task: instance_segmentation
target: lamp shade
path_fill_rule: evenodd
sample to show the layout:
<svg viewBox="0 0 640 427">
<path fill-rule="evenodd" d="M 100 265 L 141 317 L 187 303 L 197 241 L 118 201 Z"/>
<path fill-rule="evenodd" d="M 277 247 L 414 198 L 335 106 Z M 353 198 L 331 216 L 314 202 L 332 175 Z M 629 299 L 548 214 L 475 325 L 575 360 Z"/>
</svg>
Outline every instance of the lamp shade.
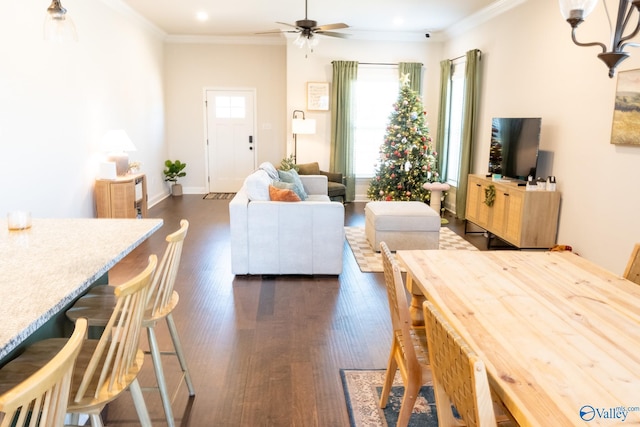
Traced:
<svg viewBox="0 0 640 427">
<path fill-rule="evenodd" d="M 570 18 L 576 18 L 585 19 L 593 10 L 597 4 L 597 0 L 559 0 L 560 9 L 563 16 L 566 20 Z M 580 16 L 576 16 L 577 13 Z"/>
<path fill-rule="evenodd" d="M 316 119 L 301 119 L 293 118 L 292 121 L 292 132 L 295 134 L 316 134 Z"/>
<path fill-rule="evenodd" d="M 46 13 L 44 27 L 44 36 L 45 40 L 54 42 L 77 41 L 77 34 L 74 22 L 67 14 L 67 10 L 62 6 L 59 0 L 53 0 Z"/>
<path fill-rule="evenodd" d="M 103 135 L 101 144 L 102 148 L 102 151 L 109 152 L 117 152 L 136 151 L 136 148 L 129 137 L 125 131 L 121 129 L 115 130 L 110 130 Z"/>
</svg>

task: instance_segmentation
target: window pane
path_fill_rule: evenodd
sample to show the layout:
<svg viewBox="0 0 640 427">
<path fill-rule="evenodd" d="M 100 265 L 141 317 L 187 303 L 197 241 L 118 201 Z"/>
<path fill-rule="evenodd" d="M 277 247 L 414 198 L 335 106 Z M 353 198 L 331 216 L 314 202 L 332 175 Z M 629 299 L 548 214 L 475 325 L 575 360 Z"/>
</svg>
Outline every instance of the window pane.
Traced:
<svg viewBox="0 0 640 427">
<path fill-rule="evenodd" d="M 449 116 L 449 130 L 447 172 L 446 182 L 454 186 L 457 186 L 459 174 L 460 160 L 460 155 L 462 136 L 463 105 L 464 99 L 464 75 L 466 63 L 462 62 L 454 65 L 451 80 L 451 100 Z"/>
<path fill-rule="evenodd" d="M 245 97 L 240 97 L 218 96 L 216 99 L 216 118 L 245 118 L 246 114 Z"/>
<path fill-rule="evenodd" d="M 361 67 L 358 72 L 358 78 L 355 91 L 356 100 L 355 141 L 354 167 L 356 176 L 361 177 L 370 177 L 374 175 L 380 154 L 380 147 L 383 142 L 390 115 L 398 96 L 399 82 L 398 71 L 396 67 L 375 68 Z"/>
</svg>

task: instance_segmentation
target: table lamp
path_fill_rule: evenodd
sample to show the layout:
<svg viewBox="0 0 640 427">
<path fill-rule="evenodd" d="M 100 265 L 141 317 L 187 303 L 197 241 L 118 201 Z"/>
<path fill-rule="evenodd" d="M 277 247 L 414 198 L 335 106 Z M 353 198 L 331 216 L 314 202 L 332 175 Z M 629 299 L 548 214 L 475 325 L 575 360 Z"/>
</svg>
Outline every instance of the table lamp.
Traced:
<svg viewBox="0 0 640 427">
<path fill-rule="evenodd" d="M 118 176 L 126 175 L 129 169 L 129 157 L 127 152 L 132 151 L 136 151 L 136 148 L 125 131 L 121 129 L 107 131 L 102 138 L 102 150 L 108 153 L 108 161 L 116 163 L 116 172 Z"/>
</svg>

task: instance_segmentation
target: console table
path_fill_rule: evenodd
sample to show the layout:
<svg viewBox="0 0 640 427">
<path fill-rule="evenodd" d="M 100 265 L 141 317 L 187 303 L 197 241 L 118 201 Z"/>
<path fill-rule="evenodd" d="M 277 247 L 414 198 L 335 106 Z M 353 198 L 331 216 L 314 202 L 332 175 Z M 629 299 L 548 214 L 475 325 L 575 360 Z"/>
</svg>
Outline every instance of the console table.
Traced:
<svg viewBox="0 0 640 427">
<path fill-rule="evenodd" d="M 466 206 L 466 219 L 493 234 L 503 240 L 519 248 L 550 248 L 556 243 L 556 239 L 560 202 L 560 193 L 556 191 L 526 191 L 525 186 L 520 186 L 514 181 L 494 181 L 481 175 L 469 175 Z M 490 186 L 494 186 L 495 192 L 495 198 L 491 207 L 484 203 L 486 192 Z"/>
<path fill-rule="evenodd" d="M 98 218 L 143 218 L 147 217 L 147 189 L 146 176 L 143 174 L 130 174 L 128 175 L 120 176 L 113 180 L 101 179 L 96 179 L 95 186 L 96 212 Z"/>
</svg>

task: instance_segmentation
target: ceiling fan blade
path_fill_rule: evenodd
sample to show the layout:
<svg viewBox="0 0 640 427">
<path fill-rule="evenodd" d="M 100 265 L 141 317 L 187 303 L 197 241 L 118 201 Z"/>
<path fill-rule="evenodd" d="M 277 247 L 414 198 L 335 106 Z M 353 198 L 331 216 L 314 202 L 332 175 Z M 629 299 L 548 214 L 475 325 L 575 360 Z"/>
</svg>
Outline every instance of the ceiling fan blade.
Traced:
<svg viewBox="0 0 640 427">
<path fill-rule="evenodd" d="M 342 23 L 333 23 L 335 24 L 330 24 L 319 26 L 312 29 L 315 31 L 324 31 L 328 30 L 343 29 L 348 28 L 350 27 L 346 24 Z"/>
<path fill-rule="evenodd" d="M 284 25 L 290 27 L 298 29 L 301 29 L 297 26 L 292 24 L 281 22 L 275 22 L 278 24 Z"/>
<path fill-rule="evenodd" d="M 272 30 L 260 32 L 253 33 L 258 35 L 261 34 L 278 34 L 282 33 L 287 32 L 287 31 L 276 29 L 278 30 Z"/>
<path fill-rule="evenodd" d="M 314 31 L 314 33 L 320 35 L 333 37 L 340 38 L 345 38 L 345 39 L 350 37 L 350 34 L 340 33 L 335 32 L 319 31 Z"/>
</svg>

